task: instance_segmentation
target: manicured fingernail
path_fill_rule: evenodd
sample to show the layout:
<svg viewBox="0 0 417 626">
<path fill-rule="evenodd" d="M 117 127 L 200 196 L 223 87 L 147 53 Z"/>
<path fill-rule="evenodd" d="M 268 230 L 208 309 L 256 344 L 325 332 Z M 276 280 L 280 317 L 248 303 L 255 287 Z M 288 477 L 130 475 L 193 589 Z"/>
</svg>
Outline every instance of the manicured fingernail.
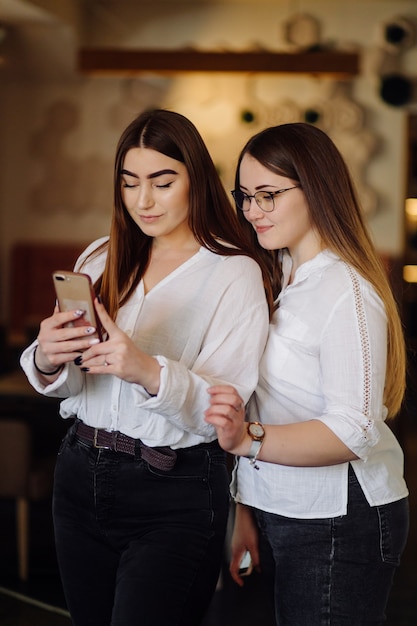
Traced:
<svg viewBox="0 0 417 626">
<path fill-rule="evenodd" d="M 85 314 L 85 310 L 76 310 L 74 313 L 74 317 L 79 317 Z"/>
<path fill-rule="evenodd" d="M 100 340 L 98 338 L 94 338 L 89 341 L 89 345 L 94 345 L 100 343 Z"/>
<path fill-rule="evenodd" d="M 89 372 L 89 369 L 91 368 L 86 367 L 82 367 L 81 370 L 85 372 Z"/>
<path fill-rule="evenodd" d="M 90 326 L 85 328 L 85 332 L 86 334 L 90 334 L 94 333 L 96 329 L 93 327 Z"/>
<path fill-rule="evenodd" d="M 98 293 L 97 298 L 98 301 L 101 305 L 102 301 L 100 294 L 99 295 Z"/>
<path fill-rule="evenodd" d="M 81 355 L 79 356 L 74 359 L 74 363 L 78 366 L 82 364 L 82 357 Z"/>
</svg>

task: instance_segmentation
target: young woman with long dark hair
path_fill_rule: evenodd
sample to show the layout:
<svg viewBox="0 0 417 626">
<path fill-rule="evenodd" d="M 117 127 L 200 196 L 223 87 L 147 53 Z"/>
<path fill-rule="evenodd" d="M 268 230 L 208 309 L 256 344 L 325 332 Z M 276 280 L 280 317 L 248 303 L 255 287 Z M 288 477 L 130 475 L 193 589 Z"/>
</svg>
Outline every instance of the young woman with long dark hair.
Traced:
<svg viewBox="0 0 417 626">
<path fill-rule="evenodd" d="M 268 341 L 261 362 L 259 383 L 249 404 L 246 423 L 244 410 L 235 411 L 244 398 L 231 386 L 216 386 L 209 390 L 212 404 L 205 417 L 216 428 L 222 448 L 239 456 L 233 491 L 237 505 L 231 565 L 232 577 L 243 585 L 238 569 L 241 556 L 249 549 L 254 565 L 266 568 L 266 554 L 272 555 L 276 620 L 278 626 L 360 626 L 382 624 L 392 582 L 408 533 L 408 491 L 403 475 L 403 453 L 386 420 L 399 412 L 404 395 L 406 363 L 404 339 L 399 313 L 383 266 L 366 227 L 347 166 L 332 140 L 322 130 L 302 122 L 267 128 L 248 141 L 239 158 L 234 195 L 240 218 L 264 255 L 276 296 L 276 310 L 271 322 Z"/>
<path fill-rule="evenodd" d="M 75 418 L 59 452 L 55 475 L 53 506 L 57 553 L 66 598 L 74 626 L 196 626 L 201 620 L 213 594 L 219 574 L 229 506 L 228 479 L 225 454 L 218 444 L 215 428 L 204 421 L 208 387 L 216 383 L 234 384 L 246 402 L 257 383 L 259 362 L 267 337 L 269 283 L 264 263 L 243 230 L 202 139 L 193 124 L 179 113 L 157 110 L 141 113 L 123 132 L 116 151 L 114 182 L 114 207 L 110 236 L 92 243 L 75 265 L 77 269 L 90 275 L 101 298 L 94 303 L 106 340 L 99 343 L 91 338 L 92 326 L 70 327 L 68 323 L 83 316 L 83 311 L 55 312 L 41 323 L 38 339 L 22 354 L 21 363 L 33 387 L 45 395 L 64 398 L 60 410 L 62 418 Z"/>
</svg>

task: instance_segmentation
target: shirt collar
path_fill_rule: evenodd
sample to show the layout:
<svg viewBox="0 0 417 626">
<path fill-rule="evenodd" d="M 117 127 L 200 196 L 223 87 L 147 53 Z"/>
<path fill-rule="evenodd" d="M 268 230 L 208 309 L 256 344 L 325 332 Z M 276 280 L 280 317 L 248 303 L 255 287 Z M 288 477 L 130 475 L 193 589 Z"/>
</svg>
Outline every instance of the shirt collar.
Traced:
<svg viewBox="0 0 417 626">
<path fill-rule="evenodd" d="M 332 264 L 336 261 L 340 260 L 339 257 L 328 249 L 325 249 L 317 254 L 317 255 L 297 268 L 292 285 L 296 284 L 301 281 L 304 280 L 314 272 L 316 272 Z M 292 260 L 289 253 L 286 249 L 282 254 L 282 268 L 283 272 L 282 287 L 284 290 L 288 285 L 288 281 L 290 276 L 292 265 Z"/>
</svg>

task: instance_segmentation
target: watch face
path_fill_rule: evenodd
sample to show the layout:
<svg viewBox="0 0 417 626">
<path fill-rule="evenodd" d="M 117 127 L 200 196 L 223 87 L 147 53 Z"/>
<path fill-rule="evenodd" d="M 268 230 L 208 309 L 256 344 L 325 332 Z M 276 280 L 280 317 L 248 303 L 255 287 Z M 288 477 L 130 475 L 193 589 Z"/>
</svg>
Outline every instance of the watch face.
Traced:
<svg viewBox="0 0 417 626">
<path fill-rule="evenodd" d="M 265 432 L 263 426 L 259 424 L 255 423 L 250 423 L 248 427 L 249 434 L 254 438 L 254 439 L 259 440 L 263 439 Z"/>
</svg>

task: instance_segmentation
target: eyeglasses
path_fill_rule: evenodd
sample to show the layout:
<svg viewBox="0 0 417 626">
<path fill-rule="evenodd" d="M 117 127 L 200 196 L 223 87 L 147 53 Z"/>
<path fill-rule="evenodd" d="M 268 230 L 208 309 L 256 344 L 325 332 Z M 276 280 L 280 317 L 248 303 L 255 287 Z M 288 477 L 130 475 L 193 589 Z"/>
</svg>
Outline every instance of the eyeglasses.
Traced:
<svg viewBox="0 0 417 626">
<path fill-rule="evenodd" d="M 237 206 L 241 211 L 246 212 L 250 210 L 250 204 L 253 197 L 260 209 L 265 212 L 272 212 L 275 208 L 274 198 L 280 194 L 293 189 L 302 187 L 300 185 L 296 185 L 292 187 L 283 189 L 281 189 L 273 192 L 260 190 L 253 195 L 249 195 L 240 190 L 233 190 L 231 193 L 235 201 Z"/>
</svg>

